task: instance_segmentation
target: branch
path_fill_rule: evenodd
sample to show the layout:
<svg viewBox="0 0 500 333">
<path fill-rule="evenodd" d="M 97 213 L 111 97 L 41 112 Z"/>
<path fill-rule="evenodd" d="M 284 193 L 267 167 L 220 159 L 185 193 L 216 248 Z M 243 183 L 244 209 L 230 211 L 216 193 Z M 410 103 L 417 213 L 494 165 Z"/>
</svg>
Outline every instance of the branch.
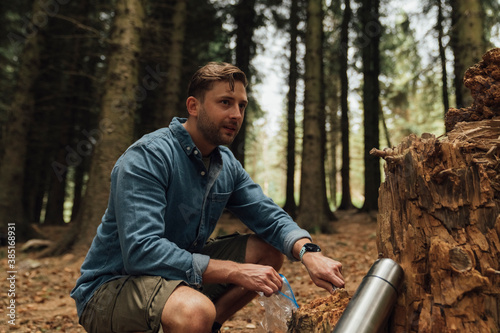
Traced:
<svg viewBox="0 0 500 333">
<path fill-rule="evenodd" d="M 75 19 L 64 15 L 58 14 L 54 15 L 54 17 L 55 17 L 72 23 L 81 29 L 92 32 L 93 33 L 100 37 L 102 37 L 102 35 L 100 31 L 90 26 L 84 24 L 80 22 Z"/>
</svg>

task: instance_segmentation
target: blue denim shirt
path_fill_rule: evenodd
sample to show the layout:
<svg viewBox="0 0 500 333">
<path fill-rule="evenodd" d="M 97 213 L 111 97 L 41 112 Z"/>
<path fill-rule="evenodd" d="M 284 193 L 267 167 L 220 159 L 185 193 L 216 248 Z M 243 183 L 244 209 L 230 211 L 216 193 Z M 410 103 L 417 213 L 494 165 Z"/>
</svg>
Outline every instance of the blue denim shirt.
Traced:
<svg viewBox="0 0 500 333">
<path fill-rule="evenodd" d="M 210 258 L 199 253 L 214 229 L 225 207 L 234 213 L 255 233 L 293 260 L 292 247 L 299 238 L 310 237 L 308 232 L 302 229 L 254 183 L 227 147 L 218 147 L 212 152 L 209 170 L 204 165 L 201 154 L 182 124 L 186 119 L 174 118 L 170 126 L 146 135 L 135 143 L 118 159 L 111 173 L 111 188 L 108 206 L 91 246 L 81 268 L 81 275 L 71 293 L 76 302 L 79 316 L 96 289 L 105 282 L 127 275 L 152 275 L 174 280 L 183 280 L 189 284 L 198 287 L 202 284 L 202 277 Z"/>
</svg>

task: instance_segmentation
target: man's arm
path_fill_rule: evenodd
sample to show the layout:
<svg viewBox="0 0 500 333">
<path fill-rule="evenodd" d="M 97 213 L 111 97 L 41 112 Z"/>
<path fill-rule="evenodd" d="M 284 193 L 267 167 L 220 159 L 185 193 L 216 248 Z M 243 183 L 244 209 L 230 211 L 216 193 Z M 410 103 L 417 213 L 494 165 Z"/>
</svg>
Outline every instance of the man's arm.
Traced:
<svg viewBox="0 0 500 333">
<path fill-rule="evenodd" d="M 210 259 L 207 267 L 203 275 L 203 279 L 204 283 L 228 283 L 241 286 L 248 290 L 259 291 L 268 296 L 281 289 L 282 285 L 282 280 L 278 273 L 270 266 L 229 261 Z M 341 288 L 344 287 L 344 279 L 341 273 L 342 267 L 341 263 L 325 256 L 320 252 L 307 252 L 303 255 L 302 262 L 306 268 L 312 280 L 315 284 L 331 293 L 334 291 L 333 286 Z M 299 259 L 300 251 L 305 243 L 312 241 L 308 238 L 302 238 L 295 243 L 293 247 L 293 254 L 296 259 Z"/>
<path fill-rule="evenodd" d="M 315 284 L 333 294 L 334 288 L 335 287 L 343 288 L 345 284 L 342 274 L 342 263 L 324 256 L 321 252 L 306 252 L 302 258 L 302 262 L 306 268 L 312 280 Z M 300 259 L 300 252 L 304 244 L 311 242 L 309 238 L 303 238 L 294 243 L 293 250 L 293 254 L 296 259 Z"/>
</svg>

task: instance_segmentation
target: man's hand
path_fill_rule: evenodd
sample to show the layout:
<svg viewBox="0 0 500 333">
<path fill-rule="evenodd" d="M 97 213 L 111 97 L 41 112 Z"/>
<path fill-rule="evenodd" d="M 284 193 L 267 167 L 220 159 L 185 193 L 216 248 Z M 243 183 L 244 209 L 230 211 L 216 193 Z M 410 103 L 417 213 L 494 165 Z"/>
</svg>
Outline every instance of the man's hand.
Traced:
<svg viewBox="0 0 500 333">
<path fill-rule="evenodd" d="M 344 279 L 342 275 L 342 264 L 339 262 L 324 256 L 319 252 L 306 252 L 303 256 L 302 261 L 306 268 L 313 282 L 318 286 L 333 294 L 335 288 L 333 287 L 343 288 L 345 285 Z"/>
<path fill-rule="evenodd" d="M 211 259 L 203 276 L 204 283 L 229 283 L 240 286 L 248 290 L 264 293 L 265 296 L 269 296 L 281 289 L 283 282 L 278 272 L 272 266 L 246 263 L 238 263 L 230 261 L 215 260 Z"/>
<path fill-rule="evenodd" d="M 234 272 L 230 278 L 233 282 L 232 283 L 242 286 L 246 289 L 258 292 L 263 292 L 265 296 L 270 296 L 277 291 L 281 290 L 283 282 L 278 272 L 273 268 L 274 267 L 256 264 L 245 264 L 240 264 L 238 270 Z"/>
</svg>

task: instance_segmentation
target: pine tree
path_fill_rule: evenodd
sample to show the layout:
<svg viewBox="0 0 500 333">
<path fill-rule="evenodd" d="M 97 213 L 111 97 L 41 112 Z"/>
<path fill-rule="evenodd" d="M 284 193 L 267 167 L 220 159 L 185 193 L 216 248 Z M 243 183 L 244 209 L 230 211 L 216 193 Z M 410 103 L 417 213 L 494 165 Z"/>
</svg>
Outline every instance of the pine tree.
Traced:
<svg viewBox="0 0 500 333">
<path fill-rule="evenodd" d="M 358 14 L 361 22 L 362 33 L 359 47 L 361 47 L 363 67 L 363 100 L 364 118 L 363 122 L 364 126 L 364 159 L 365 169 L 364 173 L 365 187 L 365 200 L 362 211 L 376 211 L 378 208 L 378 191 L 381 181 L 381 172 L 379 159 L 370 155 L 370 149 L 379 147 L 379 116 L 380 108 L 379 99 L 380 89 L 379 84 L 380 62 L 380 57 L 379 46 L 382 29 L 379 19 L 379 0 L 362 0 Z"/>
<path fill-rule="evenodd" d="M 40 72 L 40 54 L 44 41 L 41 31 L 45 28 L 46 20 L 36 21 L 35 18 L 49 18 L 42 8 L 43 1 L 37 0 L 33 2 L 31 15 L 32 21 L 29 21 L 23 35 L 12 33 L 10 39 L 14 44 L 22 49 L 16 87 L 13 91 L 12 101 L 8 110 L 7 117 L 8 126 L 2 136 L 2 147 L 3 155 L 0 164 L 0 218 L 0 230 L 7 230 L 7 223 L 16 223 L 16 233 L 18 241 L 31 235 L 27 217 L 23 208 L 23 187 L 29 125 L 32 120 L 34 111 L 34 103 L 33 86 Z"/>
<path fill-rule="evenodd" d="M 283 209 L 293 217 L 295 217 L 297 212 L 297 205 L 295 201 L 295 164 L 296 155 L 295 153 L 296 147 L 295 143 L 296 139 L 295 130 L 296 132 L 296 123 L 295 119 L 297 94 L 298 66 L 297 61 L 297 47 L 299 31 L 298 30 L 298 25 L 300 21 L 299 14 L 299 5 L 300 0 L 292 0 L 290 11 L 289 33 L 290 35 L 290 52 L 289 69 L 288 84 L 289 90 L 287 96 L 287 150 L 286 165 L 287 169 L 286 174 L 286 199 Z"/>
<path fill-rule="evenodd" d="M 323 80 L 322 71 L 322 57 L 323 13 L 322 0 L 309 0 L 307 8 L 307 22 L 305 68 L 305 87 L 302 160 L 300 194 L 300 200 L 298 222 L 303 228 L 313 231 L 327 231 L 331 216 L 326 199 L 326 193 L 324 157 L 324 119 L 325 119 L 321 88 Z"/>
<path fill-rule="evenodd" d="M 484 34 L 484 12 L 481 0 L 450 0 L 452 11 L 452 20 L 451 45 L 454 55 L 455 60 L 454 65 L 454 79 L 456 102 L 458 108 L 470 106 L 473 100 L 469 90 L 464 86 L 463 81 L 465 71 L 476 63 L 480 61 L 482 56 L 486 51 L 486 46 Z"/>
<path fill-rule="evenodd" d="M 350 4 L 350 0 L 345 0 L 345 4 L 343 13 L 343 17 L 341 25 L 339 59 L 339 73 L 341 84 L 341 95 L 340 99 L 341 107 L 341 132 L 342 154 L 341 180 L 342 196 L 338 209 L 346 210 L 354 207 L 351 200 L 350 177 L 350 162 L 349 139 L 350 130 L 349 123 L 349 108 L 348 103 L 349 83 L 347 73 L 348 69 L 349 33 L 349 26 L 352 16 L 352 12 Z"/>
<path fill-rule="evenodd" d="M 91 162 L 89 178 L 85 195 L 79 212 L 70 234 L 54 247 L 48 250 L 45 254 L 57 254 L 65 251 L 72 246 L 87 248 L 95 234 L 96 228 L 99 224 L 107 206 L 110 186 L 110 173 L 116 161 L 131 143 L 133 136 L 133 130 L 134 116 L 136 107 L 135 90 L 138 80 L 138 56 L 141 50 L 141 37 L 144 21 L 144 9 L 141 0 L 117 0 L 111 36 L 105 87 L 101 103 L 101 110 L 99 128 L 101 132 L 100 142 L 96 146 Z"/>
<path fill-rule="evenodd" d="M 253 40 L 254 31 L 256 27 L 256 13 L 255 6 L 256 0 L 240 0 L 236 6 L 234 12 L 234 17 L 236 28 L 236 51 L 235 49 L 236 64 L 242 71 L 246 73 L 249 83 L 252 75 L 250 68 L 250 63 L 255 51 L 255 43 Z M 248 113 L 252 111 L 252 107 L 248 107 L 240 129 L 239 135 L 235 139 L 231 145 L 231 149 L 233 153 L 244 167 L 245 153 L 245 143 L 249 119 Z M 247 94 L 251 97 L 251 88 L 247 88 Z"/>
</svg>

